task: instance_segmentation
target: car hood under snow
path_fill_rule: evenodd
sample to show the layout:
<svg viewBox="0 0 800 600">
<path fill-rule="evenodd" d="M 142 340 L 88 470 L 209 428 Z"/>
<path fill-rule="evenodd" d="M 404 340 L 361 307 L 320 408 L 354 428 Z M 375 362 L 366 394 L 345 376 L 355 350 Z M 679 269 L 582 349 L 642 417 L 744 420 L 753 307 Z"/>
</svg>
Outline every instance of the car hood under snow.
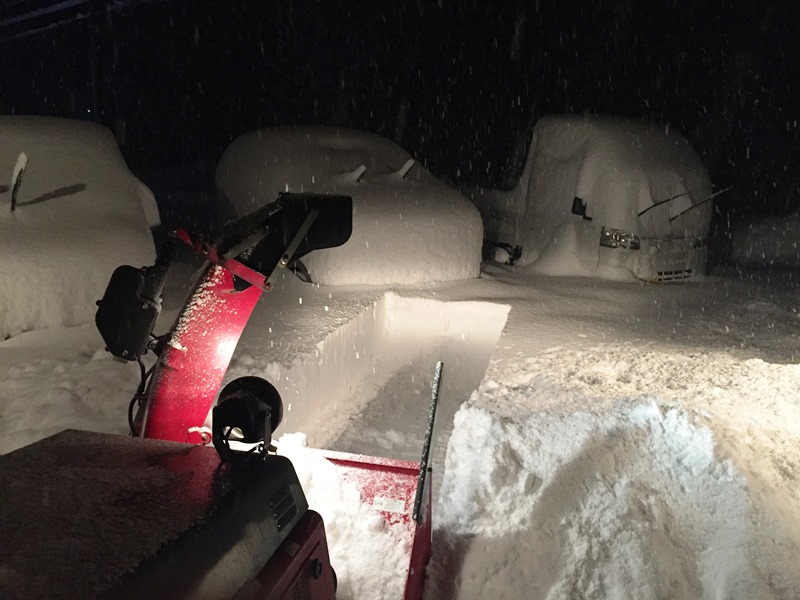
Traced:
<svg viewBox="0 0 800 600">
<path fill-rule="evenodd" d="M 396 144 L 378 135 L 359 131 L 321 127 L 279 127 L 259 130 L 241 136 L 226 149 L 216 170 L 216 185 L 229 199 L 239 214 L 243 215 L 274 200 L 280 192 L 304 192 L 344 194 L 353 197 L 353 234 L 343 247 L 315 251 L 303 259 L 314 281 L 329 285 L 360 284 L 402 284 L 463 279 L 478 277 L 483 228 L 479 213 L 469 200 L 437 179 Z"/>
</svg>

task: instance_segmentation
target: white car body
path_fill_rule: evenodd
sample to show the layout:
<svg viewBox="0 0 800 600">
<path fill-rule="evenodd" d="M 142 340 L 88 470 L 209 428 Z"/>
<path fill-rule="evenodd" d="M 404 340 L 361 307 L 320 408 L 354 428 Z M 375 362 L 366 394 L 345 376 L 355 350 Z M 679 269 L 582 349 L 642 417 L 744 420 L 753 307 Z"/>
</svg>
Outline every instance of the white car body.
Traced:
<svg viewBox="0 0 800 600">
<path fill-rule="evenodd" d="M 541 272 L 553 274 L 579 274 L 620 277 L 627 273 L 648 281 L 663 281 L 687 279 L 704 272 L 707 255 L 706 244 L 712 209 L 712 186 L 707 172 L 699 158 L 684 138 L 666 126 L 608 118 L 563 116 L 542 118 L 537 124 L 522 175 L 512 190 L 474 190 L 469 194 L 482 213 L 488 240 L 504 243 L 518 250 L 517 264 L 528 265 Z M 619 231 L 617 247 L 602 247 L 600 241 L 603 229 L 607 232 Z"/>
</svg>

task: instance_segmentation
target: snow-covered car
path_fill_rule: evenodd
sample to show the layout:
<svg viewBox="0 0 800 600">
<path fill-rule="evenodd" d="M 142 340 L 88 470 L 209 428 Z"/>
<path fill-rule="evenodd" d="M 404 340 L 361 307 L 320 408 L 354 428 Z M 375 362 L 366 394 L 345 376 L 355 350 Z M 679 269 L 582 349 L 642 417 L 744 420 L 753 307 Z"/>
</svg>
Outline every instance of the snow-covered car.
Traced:
<svg viewBox="0 0 800 600">
<path fill-rule="evenodd" d="M 707 257 L 707 240 L 712 208 L 712 187 L 706 168 L 686 140 L 669 126 L 618 119 L 580 116 L 554 116 L 541 119 L 536 125 L 522 174 L 511 190 L 478 189 L 467 192 L 481 211 L 489 245 L 502 249 L 502 257 L 542 273 L 626 278 L 632 275 L 647 281 L 685 280 L 704 273 Z"/>
<path fill-rule="evenodd" d="M 361 131 L 320 127 L 276 127 L 250 132 L 233 141 L 223 154 L 216 170 L 216 184 L 241 216 L 273 200 L 282 192 L 307 192 L 344 194 L 353 197 L 353 231 L 350 240 L 340 247 L 314 251 L 302 259 L 312 280 L 323 285 L 368 284 L 406 284 L 474 278 L 479 276 L 483 232 L 480 214 L 469 200 L 437 179 L 403 149 L 382 136 Z"/>
<path fill-rule="evenodd" d="M 55 118 L 26 116 L 0 116 L 0 178 L 0 222 L 0 340 L 30 330 L 75 325 L 92 322 L 97 300 L 101 298 L 113 270 L 121 264 L 145 265 L 153 262 L 155 251 L 151 228 L 159 223 L 158 209 L 151 191 L 129 171 L 110 131 L 99 124 Z"/>
</svg>

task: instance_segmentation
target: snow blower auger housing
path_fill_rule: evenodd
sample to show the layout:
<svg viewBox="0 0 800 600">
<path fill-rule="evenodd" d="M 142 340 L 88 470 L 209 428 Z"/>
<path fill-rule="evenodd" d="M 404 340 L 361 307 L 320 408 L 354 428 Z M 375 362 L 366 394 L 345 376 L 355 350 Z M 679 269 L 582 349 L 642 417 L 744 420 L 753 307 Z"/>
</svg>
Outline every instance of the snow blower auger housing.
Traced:
<svg viewBox="0 0 800 600">
<path fill-rule="evenodd" d="M 131 402 L 128 415 L 131 437 L 69 430 L 0 457 L 0 468 L 15 484 L 0 507 L 0 533 L 7 547 L 14 548 L 14 563 L 0 580 L 0 596 L 19 598 L 139 598 L 269 600 L 334 600 L 336 584 L 322 520 L 309 506 L 290 459 L 275 454 L 270 438 L 282 419 L 281 396 L 271 384 L 257 377 L 239 378 L 219 390 L 236 344 L 271 274 L 312 250 L 340 245 L 349 239 L 352 225 L 352 199 L 343 195 L 283 194 L 274 202 L 229 225 L 215 244 L 180 229 L 172 234 L 152 268 L 119 267 L 112 276 L 96 315 L 96 323 L 109 351 L 118 359 L 139 362 L 143 379 Z M 421 463 L 318 451 L 341 471 L 342 480 L 359 487 L 362 499 L 389 519 L 402 521 L 413 535 L 404 599 L 421 599 L 425 566 L 430 555 L 430 486 L 426 452 Z M 166 336 L 153 336 L 165 280 L 180 241 L 208 259 L 179 315 Z M 159 357 L 148 371 L 140 357 L 151 350 Z M 218 394 L 211 433 L 203 426 Z"/>
</svg>

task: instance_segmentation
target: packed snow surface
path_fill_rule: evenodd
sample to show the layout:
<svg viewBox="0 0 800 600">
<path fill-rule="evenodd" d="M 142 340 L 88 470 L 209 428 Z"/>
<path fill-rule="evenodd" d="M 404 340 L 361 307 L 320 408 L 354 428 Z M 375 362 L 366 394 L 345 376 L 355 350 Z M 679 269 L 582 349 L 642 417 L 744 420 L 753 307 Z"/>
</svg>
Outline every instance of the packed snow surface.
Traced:
<svg viewBox="0 0 800 600">
<path fill-rule="evenodd" d="M 248 133 L 235 140 L 223 154 L 216 172 L 217 185 L 241 215 L 276 199 L 280 192 L 308 192 L 345 194 L 353 197 L 353 232 L 349 241 L 341 247 L 315 251 L 302 260 L 314 281 L 326 285 L 361 284 L 404 284 L 474 278 L 479 275 L 483 228 L 479 212 L 467 199 L 439 181 L 396 144 L 375 134 L 343 129 L 300 127 L 277 127 Z"/>
</svg>

